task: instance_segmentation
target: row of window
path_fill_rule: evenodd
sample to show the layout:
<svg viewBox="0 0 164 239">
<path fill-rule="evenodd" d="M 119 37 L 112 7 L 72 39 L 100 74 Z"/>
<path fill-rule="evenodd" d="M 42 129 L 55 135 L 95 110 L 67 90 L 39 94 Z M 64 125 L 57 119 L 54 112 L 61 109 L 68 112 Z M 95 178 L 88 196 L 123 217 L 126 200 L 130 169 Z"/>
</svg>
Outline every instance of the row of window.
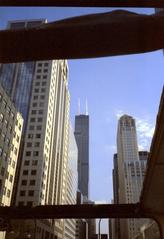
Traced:
<svg viewBox="0 0 164 239">
<path fill-rule="evenodd" d="M 30 180 L 29 184 L 30 186 L 34 186 L 36 182 L 35 180 Z M 21 185 L 26 186 L 28 182 L 27 180 L 22 180 L 21 183 Z"/>
<path fill-rule="evenodd" d="M 29 170 L 23 170 L 23 175 L 29 175 Z M 31 175 L 36 175 L 37 174 L 37 170 L 31 170 Z"/>
<path fill-rule="evenodd" d="M 8 170 L 6 173 L 6 176 L 5 173 L 5 169 L 3 166 L 1 169 L 0 175 L 1 173 L 1 176 L 4 176 L 4 174 L 7 180 L 8 178 L 11 183 L 13 182 L 13 175 L 9 174 Z"/>
<path fill-rule="evenodd" d="M 39 122 L 42 122 L 43 120 L 43 118 L 41 117 L 35 118 L 37 117 L 32 117 L 31 119 L 30 117 L 30 122 L 37 122 L 35 121 Z"/>
<path fill-rule="evenodd" d="M 39 156 L 39 151 L 33 151 L 33 156 Z M 32 156 L 32 152 L 30 151 L 26 151 L 26 156 Z"/>
<path fill-rule="evenodd" d="M 25 166 L 29 166 L 30 164 L 30 160 L 25 160 L 24 163 Z M 32 160 L 32 165 L 35 166 L 39 163 L 38 162 L 37 160 Z"/>
<path fill-rule="evenodd" d="M 26 196 L 27 191 L 23 190 L 20 191 L 20 196 Z M 34 196 L 34 190 L 29 190 L 28 192 L 28 196 Z"/>
<path fill-rule="evenodd" d="M 2 194 L 5 196 L 5 195 L 9 198 L 10 198 L 11 192 L 10 190 L 5 187 L 4 186 Z"/>
<path fill-rule="evenodd" d="M 38 81 L 36 83 L 35 81 L 35 86 L 46 86 L 47 82 L 45 81 L 42 82 Z"/>
<path fill-rule="evenodd" d="M 38 113 L 38 114 L 42 115 L 44 112 L 44 110 L 40 109 L 42 110 L 32 110 L 31 113 L 33 115 Z"/>
<path fill-rule="evenodd" d="M 9 120 L 8 122 L 8 120 L 4 118 L 4 114 L 2 113 L 0 113 L 0 121 L 1 123 L 4 122 L 4 126 L 7 128 L 8 128 L 8 124 L 9 126 L 9 129 L 11 132 L 12 130 L 12 126 L 10 125 L 9 124 Z M 21 125 L 19 122 L 19 126 L 18 127 L 20 131 L 21 129 Z M 18 125 L 18 119 L 16 122 L 16 125 Z"/>
<path fill-rule="evenodd" d="M 0 157 L 4 156 L 2 157 L 6 158 L 7 157 L 7 153 L 1 148 L 3 147 L 0 147 Z M 11 144 L 10 148 L 11 146 L 11 151 L 13 151 L 16 156 L 18 154 L 18 150 L 15 146 L 15 149 L 13 144 Z"/>
</svg>

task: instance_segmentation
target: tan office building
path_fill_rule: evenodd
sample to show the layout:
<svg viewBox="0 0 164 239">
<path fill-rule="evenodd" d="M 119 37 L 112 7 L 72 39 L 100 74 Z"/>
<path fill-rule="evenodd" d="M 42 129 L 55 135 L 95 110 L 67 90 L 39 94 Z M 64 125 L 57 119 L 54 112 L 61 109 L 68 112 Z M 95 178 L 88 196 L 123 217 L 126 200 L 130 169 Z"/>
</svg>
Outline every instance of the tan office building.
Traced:
<svg viewBox="0 0 164 239">
<path fill-rule="evenodd" d="M 147 160 L 145 160 L 148 154 L 146 151 L 146 155 L 138 152 L 137 137 L 136 130 L 135 121 L 132 117 L 127 115 L 123 115 L 119 120 L 118 124 L 117 139 L 117 165 L 118 169 L 117 173 L 118 187 L 117 195 L 118 199 L 118 203 L 137 203 L 139 200 L 146 168 Z M 120 235 L 121 239 L 125 238 L 130 239 L 134 238 L 143 224 L 147 222 L 143 218 L 142 220 L 134 219 L 120 219 L 119 222 Z"/>
</svg>

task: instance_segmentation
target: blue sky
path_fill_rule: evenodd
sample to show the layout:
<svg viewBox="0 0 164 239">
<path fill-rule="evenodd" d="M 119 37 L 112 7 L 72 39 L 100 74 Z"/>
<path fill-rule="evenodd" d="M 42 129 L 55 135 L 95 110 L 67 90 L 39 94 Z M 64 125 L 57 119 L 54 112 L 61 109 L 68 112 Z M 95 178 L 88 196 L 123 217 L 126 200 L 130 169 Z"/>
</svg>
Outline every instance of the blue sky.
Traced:
<svg viewBox="0 0 164 239">
<path fill-rule="evenodd" d="M 150 53 L 133 55 L 116 57 L 110 57 L 95 59 L 69 60 L 69 86 L 71 97 L 71 117 L 72 125 L 74 125 L 74 117 L 77 112 L 78 98 L 80 98 L 81 104 L 81 113 L 85 113 L 85 101 L 87 97 L 90 117 L 90 199 L 101 202 L 110 202 L 112 198 L 112 177 L 113 155 L 116 151 L 116 141 L 117 123 L 119 116 L 125 113 L 135 117 L 138 131 L 139 147 L 142 149 L 149 149 L 155 123 L 155 120 L 158 108 L 160 96 L 162 89 L 164 77 L 164 58 L 162 50 Z M 47 18 L 50 21 L 58 20 L 63 18 L 90 13 L 110 11 L 111 9 L 104 8 L 100 9 L 53 8 L 0 8 L 0 28 L 5 29 L 8 20 Z M 129 9 L 137 12 L 150 14 L 154 11 L 150 9 Z"/>
</svg>

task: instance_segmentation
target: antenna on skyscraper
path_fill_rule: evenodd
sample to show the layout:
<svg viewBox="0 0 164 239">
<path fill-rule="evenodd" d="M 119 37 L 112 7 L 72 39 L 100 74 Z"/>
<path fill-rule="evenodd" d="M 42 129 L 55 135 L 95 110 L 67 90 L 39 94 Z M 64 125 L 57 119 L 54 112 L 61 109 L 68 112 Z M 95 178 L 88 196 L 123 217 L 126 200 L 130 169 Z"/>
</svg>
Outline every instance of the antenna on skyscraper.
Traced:
<svg viewBox="0 0 164 239">
<path fill-rule="evenodd" d="M 78 115 L 80 115 L 80 98 L 78 98 Z"/>
<path fill-rule="evenodd" d="M 88 115 L 88 102 L 86 97 L 86 115 Z"/>
</svg>

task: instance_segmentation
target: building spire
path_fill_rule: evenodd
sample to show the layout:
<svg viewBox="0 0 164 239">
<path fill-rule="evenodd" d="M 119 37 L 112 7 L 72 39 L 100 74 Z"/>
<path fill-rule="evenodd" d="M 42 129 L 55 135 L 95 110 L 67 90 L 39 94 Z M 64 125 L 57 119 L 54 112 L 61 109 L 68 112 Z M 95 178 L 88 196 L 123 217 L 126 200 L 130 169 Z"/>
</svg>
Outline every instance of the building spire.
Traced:
<svg viewBox="0 0 164 239">
<path fill-rule="evenodd" d="M 80 115 L 80 98 L 78 98 L 78 115 Z"/>
<path fill-rule="evenodd" d="M 88 102 L 86 97 L 86 115 L 88 115 Z"/>
</svg>

